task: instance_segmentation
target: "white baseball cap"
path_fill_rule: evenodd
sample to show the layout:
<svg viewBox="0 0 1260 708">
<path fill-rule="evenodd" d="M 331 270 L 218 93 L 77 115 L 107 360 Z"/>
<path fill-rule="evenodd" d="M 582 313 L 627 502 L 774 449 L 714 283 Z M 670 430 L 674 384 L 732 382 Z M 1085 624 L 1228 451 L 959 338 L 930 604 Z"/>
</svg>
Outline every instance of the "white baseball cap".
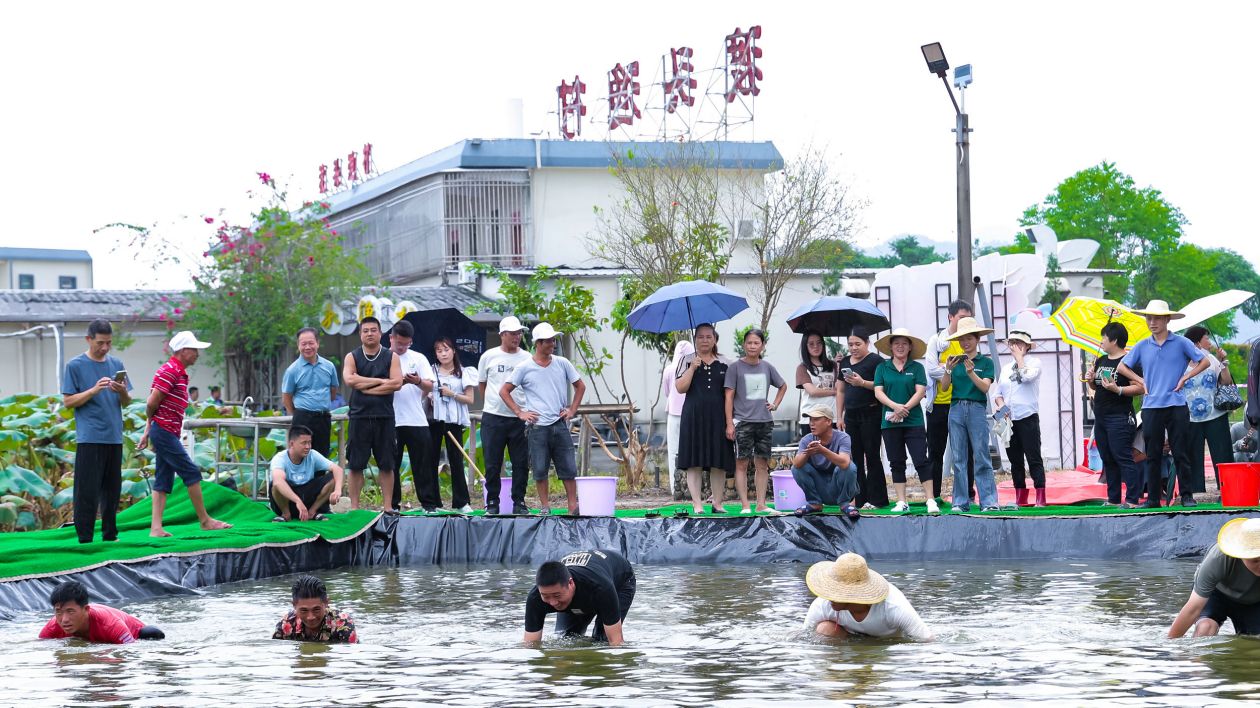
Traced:
<svg viewBox="0 0 1260 708">
<path fill-rule="evenodd" d="M 207 342 L 199 341 L 191 331 L 186 330 L 176 333 L 169 342 L 169 348 L 173 353 L 185 348 L 200 349 L 208 348 L 211 344 Z"/>
<path fill-rule="evenodd" d="M 535 342 L 540 339 L 555 339 L 559 333 L 549 324 L 544 322 L 536 326 L 532 332 L 532 338 Z"/>
<path fill-rule="evenodd" d="M 525 330 L 525 328 L 517 317 L 513 316 L 507 316 L 501 320 L 499 327 L 499 333 L 512 332 L 521 332 Z"/>
</svg>

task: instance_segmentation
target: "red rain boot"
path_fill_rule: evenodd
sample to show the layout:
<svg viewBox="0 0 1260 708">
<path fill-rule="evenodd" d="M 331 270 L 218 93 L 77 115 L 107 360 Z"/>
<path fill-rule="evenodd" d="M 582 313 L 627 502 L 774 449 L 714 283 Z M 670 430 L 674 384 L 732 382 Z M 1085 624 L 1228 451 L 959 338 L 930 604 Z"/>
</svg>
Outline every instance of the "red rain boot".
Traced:
<svg viewBox="0 0 1260 708">
<path fill-rule="evenodd" d="M 1025 488 L 1023 489 L 1015 489 L 1016 499 L 1016 507 L 1024 507 L 1028 506 L 1029 496 L 1029 490 Z"/>
<path fill-rule="evenodd" d="M 1045 507 L 1047 504 L 1045 488 L 1039 488 L 1035 490 L 1035 496 L 1036 500 L 1035 505 L 1037 507 Z"/>
</svg>

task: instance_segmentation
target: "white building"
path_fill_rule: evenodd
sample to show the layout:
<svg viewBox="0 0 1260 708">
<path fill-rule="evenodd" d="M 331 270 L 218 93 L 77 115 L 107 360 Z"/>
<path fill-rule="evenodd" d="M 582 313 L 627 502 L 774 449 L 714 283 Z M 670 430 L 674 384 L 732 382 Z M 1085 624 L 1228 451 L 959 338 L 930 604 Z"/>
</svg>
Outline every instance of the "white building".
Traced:
<svg viewBox="0 0 1260 708">
<path fill-rule="evenodd" d="M 0 247 L 0 290 L 62 290 L 89 289 L 93 287 L 92 259 L 87 251 L 59 249 Z"/>
</svg>

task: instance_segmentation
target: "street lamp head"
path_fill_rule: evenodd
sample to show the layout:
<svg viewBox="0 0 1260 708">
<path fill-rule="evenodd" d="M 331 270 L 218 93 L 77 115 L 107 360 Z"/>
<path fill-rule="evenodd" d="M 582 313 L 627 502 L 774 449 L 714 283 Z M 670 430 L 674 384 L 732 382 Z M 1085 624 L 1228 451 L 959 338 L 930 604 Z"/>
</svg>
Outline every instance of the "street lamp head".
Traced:
<svg viewBox="0 0 1260 708">
<path fill-rule="evenodd" d="M 923 45 L 921 49 L 930 72 L 935 74 L 941 78 L 945 78 L 949 68 L 949 64 L 944 54 L 941 44 L 939 42 Z"/>
</svg>

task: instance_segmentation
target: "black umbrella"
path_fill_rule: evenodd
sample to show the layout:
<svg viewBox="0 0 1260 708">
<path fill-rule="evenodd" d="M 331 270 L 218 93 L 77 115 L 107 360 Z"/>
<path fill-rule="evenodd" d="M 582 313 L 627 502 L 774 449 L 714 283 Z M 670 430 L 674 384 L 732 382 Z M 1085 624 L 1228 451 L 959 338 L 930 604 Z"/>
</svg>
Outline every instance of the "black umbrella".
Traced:
<svg viewBox="0 0 1260 708">
<path fill-rule="evenodd" d="M 789 316 L 788 323 L 793 332 L 800 333 L 810 329 L 825 337 L 848 337 L 855 326 L 862 326 L 869 336 L 891 328 L 889 321 L 882 311 L 871 302 L 846 296 L 825 296 L 806 303 Z"/>
<path fill-rule="evenodd" d="M 410 312 L 403 318 L 414 326 L 415 332 L 411 348 L 425 355 L 431 363 L 436 364 L 434 342 L 441 337 L 449 338 L 454 342 L 461 366 L 477 366 L 481 355 L 486 349 L 486 329 L 473 321 L 460 310 L 453 308 L 443 308 L 434 310 Z"/>
</svg>

